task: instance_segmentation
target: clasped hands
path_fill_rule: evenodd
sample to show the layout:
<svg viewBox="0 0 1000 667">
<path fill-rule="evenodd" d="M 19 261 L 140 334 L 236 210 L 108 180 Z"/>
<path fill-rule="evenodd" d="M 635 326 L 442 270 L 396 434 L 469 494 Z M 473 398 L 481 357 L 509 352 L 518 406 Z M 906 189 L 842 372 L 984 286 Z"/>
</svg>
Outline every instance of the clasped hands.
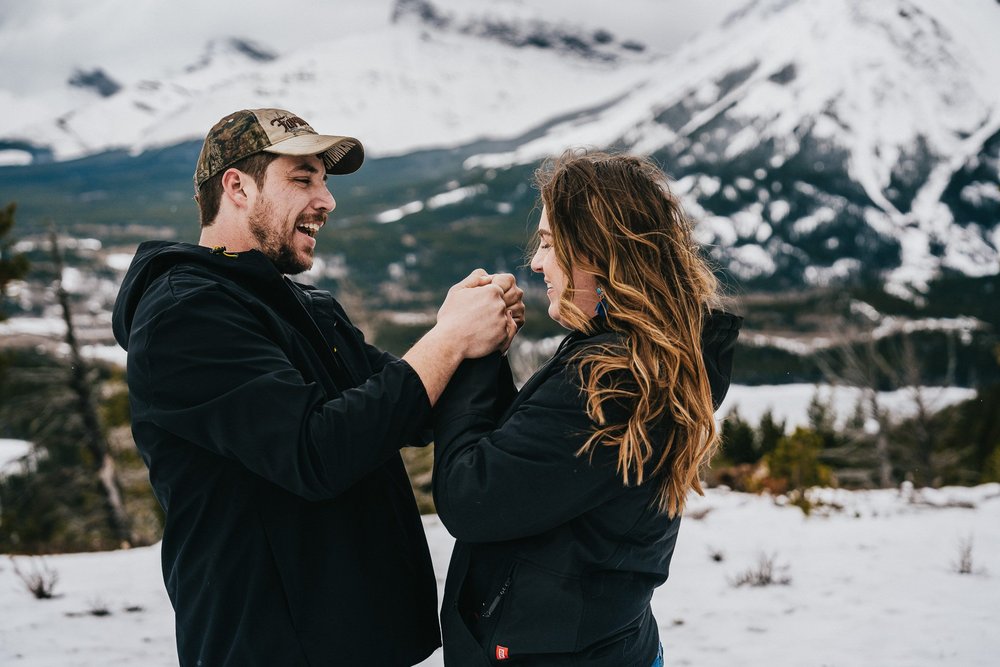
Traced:
<svg viewBox="0 0 1000 667">
<path fill-rule="evenodd" d="M 438 312 L 438 326 L 442 326 L 465 358 L 481 357 L 496 351 L 506 352 L 518 330 L 524 323 L 523 291 L 517 286 L 515 277 L 510 273 L 488 274 L 484 269 L 477 269 L 450 289 Z"/>
</svg>

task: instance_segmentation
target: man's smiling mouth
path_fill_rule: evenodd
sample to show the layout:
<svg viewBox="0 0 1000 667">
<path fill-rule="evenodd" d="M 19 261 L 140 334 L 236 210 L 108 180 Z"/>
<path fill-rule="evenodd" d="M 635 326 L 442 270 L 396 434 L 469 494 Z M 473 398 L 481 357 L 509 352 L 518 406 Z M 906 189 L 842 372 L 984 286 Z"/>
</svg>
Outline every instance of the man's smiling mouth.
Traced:
<svg viewBox="0 0 1000 667">
<path fill-rule="evenodd" d="M 301 223 L 296 226 L 297 230 L 313 238 L 314 238 L 320 229 L 322 225 L 314 223 Z"/>
</svg>

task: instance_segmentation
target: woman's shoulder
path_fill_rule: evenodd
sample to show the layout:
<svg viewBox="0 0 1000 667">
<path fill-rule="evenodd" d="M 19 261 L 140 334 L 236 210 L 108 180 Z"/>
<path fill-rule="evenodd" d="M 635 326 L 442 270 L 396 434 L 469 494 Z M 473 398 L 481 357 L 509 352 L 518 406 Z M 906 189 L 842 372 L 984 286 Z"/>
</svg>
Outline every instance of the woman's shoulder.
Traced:
<svg viewBox="0 0 1000 667">
<path fill-rule="evenodd" d="M 583 363 L 603 357 L 607 362 L 616 358 L 623 361 L 629 356 L 629 348 L 627 336 L 623 333 L 606 328 L 603 328 L 589 333 L 580 332 L 576 335 L 572 335 L 564 347 L 561 355 L 566 366 L 571 367 L 578 367 Z"/>
<path fill-rule="evenodd" d="M 602 373 L 605 382 L 611 381 L 616 382 L 627 381 L 632 377 L 628 367 L 628 349 L 627 338 L 623 333 L 606 329 L 586 334 L 571 335 L 558 355 L 557 365 L 561 366 L 566 376 L 572 379 L 573 384 L 580 384 L 581 380 L 580 374 L 583 366 L 593 367 L 595 361 L 605 369 Z"/>
<path fill-rule="evenodd" d="M 627 340 L 624 334 L 611 328 L 605 322 L 597 322 L 591 332 L 575 331 L 567 336 L 562 347 L 564 352 L 571 352 L 588 351 L 592 348 L 599 349 L 605 349 L 610 352 L 625 351 Z"/>
</svg>

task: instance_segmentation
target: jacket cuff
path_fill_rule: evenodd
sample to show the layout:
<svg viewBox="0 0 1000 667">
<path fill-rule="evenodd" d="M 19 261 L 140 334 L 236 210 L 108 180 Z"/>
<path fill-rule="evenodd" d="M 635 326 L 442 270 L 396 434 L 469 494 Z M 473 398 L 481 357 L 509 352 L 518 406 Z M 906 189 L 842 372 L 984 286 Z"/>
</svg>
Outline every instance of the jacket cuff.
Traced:
<svg viewBox="0 0 1000 667">
<path fill-rule="evenodd" d="M 386 364 L 386 367 L 393 365 L 399 365 L 404 371 L 404 384 L 414 397 L 414 400 L 420 411 L 420 425 L 418 430 L 423 430 L 431 427 L 432 406 L 424 384 L 415 370 L 408 362 L 402 359 L 396 359 Z M 420 444 L 428 444 L 426 441 Z"/>
<path fill-rule="evenodd" d="M 506 361 L 501 359 L 500 353 L 493 353 L 485 357 L 463 361 L 449 382 L 434 409 L 433 420 L 435 433 L 439 434 L 445 425 L 465 415 L 472 413 L 493 415 L 498 394 L 498 376 L 502 365 L 507 366 Z"/>
</svg>

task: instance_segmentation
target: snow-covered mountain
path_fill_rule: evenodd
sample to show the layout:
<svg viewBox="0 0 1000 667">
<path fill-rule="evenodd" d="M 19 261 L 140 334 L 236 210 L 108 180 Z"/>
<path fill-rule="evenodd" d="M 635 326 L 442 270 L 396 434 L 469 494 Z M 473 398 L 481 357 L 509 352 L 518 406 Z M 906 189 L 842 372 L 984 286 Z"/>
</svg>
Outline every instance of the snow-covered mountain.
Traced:
<svg viewBox="0 0 1000 667">
<path fill-rule="evenodd" d="M 654 155 L 677 180 L 677 188 L 718 260 L 742 280 L 779 287 L 835 284 L 857 278 L 886 279 L 889 288 L 911 297 L 942 272 L 979 276 L 1000 273 L 1000 4 L 994 0 L 884 0 L 754 0 L 719 22 L 685 42 L 677 26 L 693 3 L 653 0 L 523 2 L 519 0 L 386 0 L 289 4 L 282 14 L 326 26 L 306 43 L 283 20 L 256 32 L 244 22 L 202 19 L 188 30 L 199 46 L 180 50 L 167 38 L 173 15 L 195 7 L 191 0 L 147 0 L 140 10 L 113 7 L 134 38 L 64 65 L 61 79 L 51 74 L 46 85 L 0 73 L 0 163 L 68 159 L 114 148 L 135 152 L 197 138 L 223 114 L 242 106 L 292 107 L 319 128 L 360 136 L 372 156 L 402 155 L 428 148 L 466 147 L 484 139 L 504 140 L 464 160 L 471 190 L 503 202 L 505 194 L 475 174 L 533 162 L 571 146 L 619 146 Z M 33 52 L 54 29 L 36 13 L 14 14 L 10 8 L 0 11 L 0 57 Z M 75 26 L 108 19 L 112 3 L 105 0 L 73 17 Z M 164 48 L 140 51 L 149 64 L 139 68 L 122 44 L 156 44 L 162 31 Z M 736 5 L 731 1 L 712 4 L 717 16 Z"/>
<path fill-rule="evenodd" d="M 624 145 L 636 151 L 656 153 L 680 180 L 679 187 L 696 217 L 703 220 L 702 239 L 719 247 L 718 257 L 746 280 L 781 273 L 815 284 L 826 284 L 873 267 L 891 269 L 889 284 L 920 286 L 944 269 L 976 276 L 1000 272 L 1000 190 L 997 185 L 1000 168 L 1000 3 L 990 0 L 941 3 L 930 0 L 757 0 L 731 16 L 718 29 L 706 33 L 669 58 L 650 65 L 656 72 L 618 102 L 584 119 L 568 120 L 511 153 L 477 156 L 468 164 L 496 166 L 529 162 L 577 143 Z"/>
<path fill-rule="evenodd" d="M 0 104 L 7 110 L 0 122 L 0 163 L 27 162 L 30 154 L 68 159 L 115 148 L 137 151 L 197 138 L 218 118 L 238 107 L 281 106 L 293 108 L 317 127 L 362 137 L 370 155 L 402 154 L 420 148 L 461 145 L 477 139 L 517 137 L 550 118 L 623 96 L 647 74 L 640 65 L 673 44 L 647 44 L 641 15 L 663 23 L 675 1 L 623 0 L 624 13 L 607 13 L 597 1 L 570 3 L 563 0 L 536 10 L 519 2 L 431 2 L 419 0 L 355 0 L 333 3 L 294 2 L 279 14 L 328 28 L 311 30 L 309 40 L 282 35 L 280 26 L 271 31 L 267 14 L 275 11 L 261 3 L 240 3 L 263 7 L 256 29 L 222 19 L 201 18 L 193 28 L 204 40 L 180 52 L 169 44 L 162 54 L 149 46 L 173 40 L 158 20 L 175 3 L 181 13 L 190 1 L 147 0 L 137 9 L 116 7 L 124 16 L 115 18 L 136 34 L 111 52 L 94 52 L 87 62 L 69 62 L 39 91 L 31 81 L 0 74 Z M 37 59 L 38 46 L 54 28 L 35 14 L 14 18 L 0 16 L 0 54 L 6 59 Z M 90 16 L 111 12 L 100 1 L 91 12 L 74 18 L 86 26 Z"/>
</svg>

